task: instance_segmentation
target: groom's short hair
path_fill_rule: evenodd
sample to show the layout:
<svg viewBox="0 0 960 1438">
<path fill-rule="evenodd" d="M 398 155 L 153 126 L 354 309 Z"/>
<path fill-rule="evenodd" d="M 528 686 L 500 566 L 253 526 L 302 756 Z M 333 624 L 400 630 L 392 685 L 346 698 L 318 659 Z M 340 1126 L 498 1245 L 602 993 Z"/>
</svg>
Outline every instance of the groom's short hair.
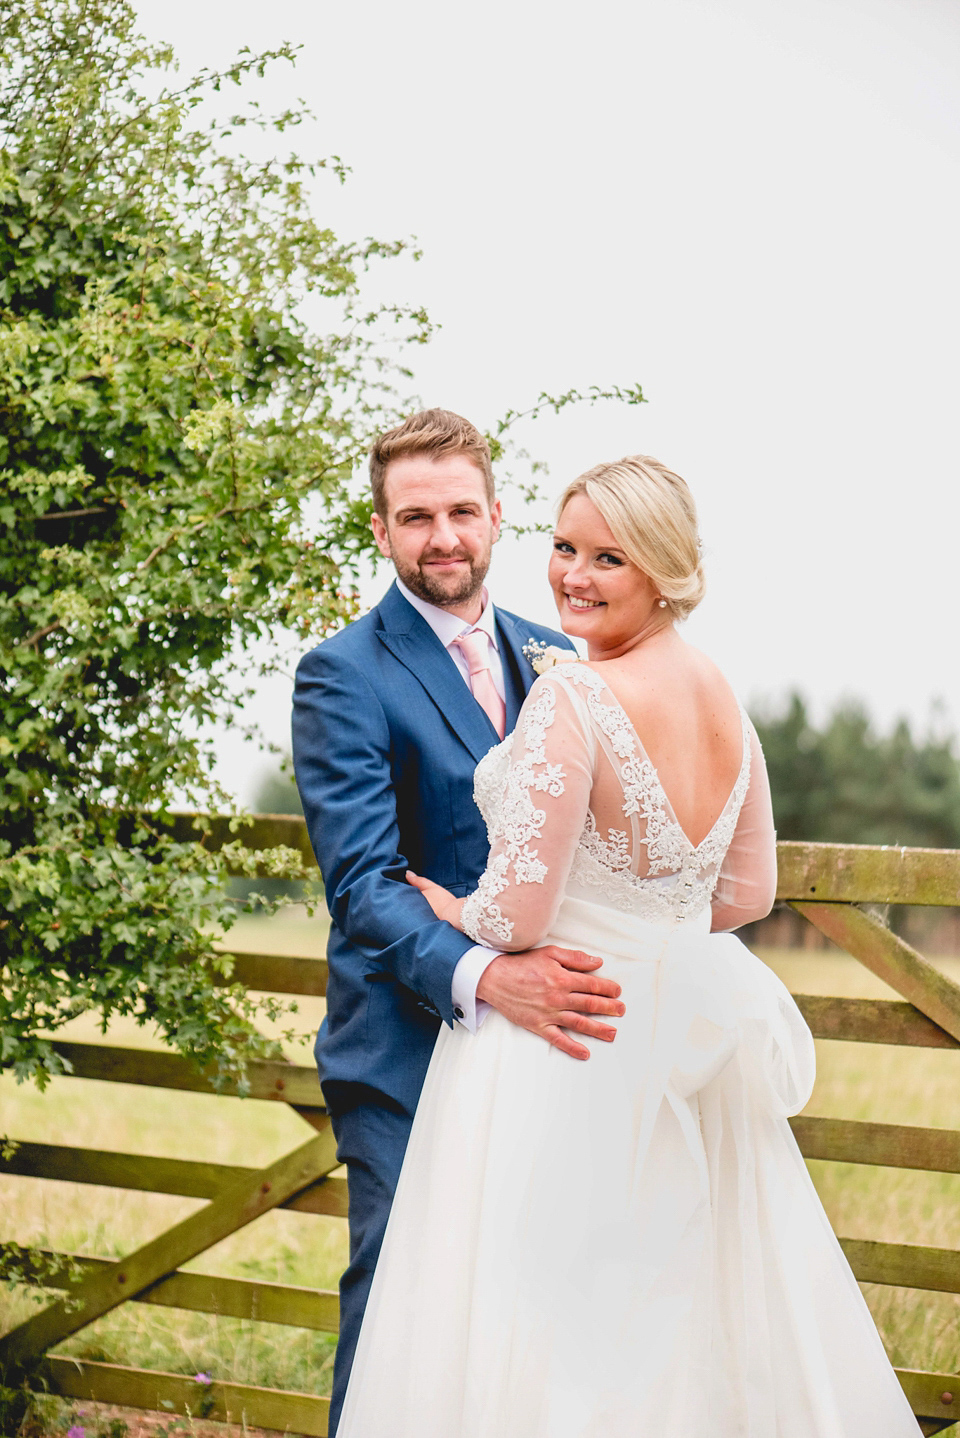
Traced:
<svg viewBox="0 0 960 1438">
<path fill-rule="evenodd" d="M 489 444 L 483 435 L 468 420 L 453 412 L 438 408 L 431 408 L 412 415 L 399 426 L 385 433 L 374 442 L 370 452 L 370 471 L 374 510 L 386 523 L 387 515 L 385 480 L 387 468 L 391 460 L 421 454 L 438 458 L 464 453 L 484 475 L 488 502 L 492 506 L 495 501 L 495 488 Z"/>
</svg>

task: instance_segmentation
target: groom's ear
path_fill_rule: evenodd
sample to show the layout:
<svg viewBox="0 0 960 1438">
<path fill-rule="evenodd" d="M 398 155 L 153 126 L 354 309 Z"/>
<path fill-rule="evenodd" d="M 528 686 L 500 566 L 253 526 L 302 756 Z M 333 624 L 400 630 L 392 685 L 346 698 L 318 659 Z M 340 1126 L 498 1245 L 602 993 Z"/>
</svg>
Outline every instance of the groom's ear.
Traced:
<svg viewBox="0 0 960 1438">
<path fill-rule="evenodd" d="M 496 499 L 491 507 L 492 537 L 494 543 L 499 539 L 500 535 L 502 519 L 502 508 L 500 500 Z"/>
<path fill-rule="evenodd" d="M 382 556 L 388 559 L 392 557 L 386 524 L 379 514 L 374 512 L 371 517 L 371 526 L 377 546 Z"/>
</svg>

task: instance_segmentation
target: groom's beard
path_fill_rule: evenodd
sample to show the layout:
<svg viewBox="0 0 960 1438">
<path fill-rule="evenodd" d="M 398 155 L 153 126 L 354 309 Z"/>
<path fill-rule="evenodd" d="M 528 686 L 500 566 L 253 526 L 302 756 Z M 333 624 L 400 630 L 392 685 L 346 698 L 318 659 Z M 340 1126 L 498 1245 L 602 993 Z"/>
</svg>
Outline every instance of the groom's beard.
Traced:
<svg viewBox="0 0 960 1438">
<path fill-rule="evenodd" d="M 491 548 L 489 545 L 484 552 L 478 555 L 470 555 L 460 549 L 447 554 L 429 551 L 422 555 L 416 565 L 410 566 L 393 556 L 395 567 L 399 578 L 418 598 L 442 608 L 464 604 L 480 594 L 491 562 Z M 454 558 L 464 560 L 469 568 L 460 574 L 455 583 L 446 582 L 423 568 L 429 561 L 438 558 Z"/>
</svg>

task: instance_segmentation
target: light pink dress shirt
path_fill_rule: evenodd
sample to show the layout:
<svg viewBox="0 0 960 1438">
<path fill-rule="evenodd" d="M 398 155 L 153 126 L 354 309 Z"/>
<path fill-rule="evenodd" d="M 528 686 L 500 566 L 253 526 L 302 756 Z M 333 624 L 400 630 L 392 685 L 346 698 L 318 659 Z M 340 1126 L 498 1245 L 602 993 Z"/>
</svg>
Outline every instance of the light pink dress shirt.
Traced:
<svg viewBox="0 0 960 1438">
<path fill-rule="evenodd" d="M 505 700 L 503 666 L 497 643 L 494 607 L 485 588 L 482 597 L 483 610 L 476 624 L 467 623 L 459 617 L 418 597 L 398 578 L 396 582 L 401 594 L 424 619 L 450 654 L 465 683 L 469 686 L 469 672 L 465 656 L 455 641 L 461 634 L 472 629 L 482 630 L 489 638 L 490 650 L 489 661 L 492 678 L 500 698 Z M 453 1008 L 457 1021 L 473 1033 L 477 1032 L 491 1006 L 476 997 L 477 986 L 487 966 L 499 954 L 497 950 L 478 944 L 466 950 L 454 970 L 451 987 Z"/>
</svg>

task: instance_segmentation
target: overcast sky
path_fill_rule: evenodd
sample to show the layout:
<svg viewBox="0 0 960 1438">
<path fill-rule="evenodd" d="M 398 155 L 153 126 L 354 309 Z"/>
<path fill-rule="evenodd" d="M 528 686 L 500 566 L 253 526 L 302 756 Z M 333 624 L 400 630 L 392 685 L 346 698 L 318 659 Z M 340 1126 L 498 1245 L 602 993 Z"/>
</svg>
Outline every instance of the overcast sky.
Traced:
<svg viewBox="0 0 960 1438">
<path fill-rule="evenodd" d="M 607 0 L 566 8 L 524 0 L 467 6 L 421 0 L 336 6 L 311 0 L 139 1 L 145 31 L 174 44 L 185 68 L 226 62 L 241 44 L 263 49 L 288 39 L 304 46 L 296 72 L 280 66 L 260 97 L 278 108 L 300 93 L 317 113 L 317 126 L 294 137 L 300 153 L 340 154 L 354 171 L 343 191 L 326 181 L 317 190 L 317 212 L 341 234 L 417 235 L 425 256 L 418 265 L 383 265 L 378 283 L 385 298 L 423 302 L 442 329 L 416 357 L 416 387 L 425 403 L 455 408 L 486 427 L 508 406 L 525 407 L 541 389 L 640 382 L 650 403 L 636 410 L 606 404 L 531 425 L 521 438 L 549 463 L 554 491 L 586 466 L 630 452 L 653 453 L 687 478 L 700 508 L 709 590 L 686 634 L 719 662 L 746 701 L 774 700 L 795 686 L 822 712 L 841 696 L 861 697 L 883 725 L 904 712 L 923 726 L 937 697 L 960 728 L 957 550 L 960 539 L 960 9 L 954 0 Z M 507 540 L 497 549 L 492 593 L 504 606 L 548 623 L 555 613 L 544 580 L 547 539 Z M 258 707 L 273 737 L 284 741 L 289 686 L 275 681 Z M 255 766 L 233 741 L 224 746 L 224 776 L 247 798 Z M 368 600 L 387 584 L 384 571 L 363 588 Z"/>
</svg>

